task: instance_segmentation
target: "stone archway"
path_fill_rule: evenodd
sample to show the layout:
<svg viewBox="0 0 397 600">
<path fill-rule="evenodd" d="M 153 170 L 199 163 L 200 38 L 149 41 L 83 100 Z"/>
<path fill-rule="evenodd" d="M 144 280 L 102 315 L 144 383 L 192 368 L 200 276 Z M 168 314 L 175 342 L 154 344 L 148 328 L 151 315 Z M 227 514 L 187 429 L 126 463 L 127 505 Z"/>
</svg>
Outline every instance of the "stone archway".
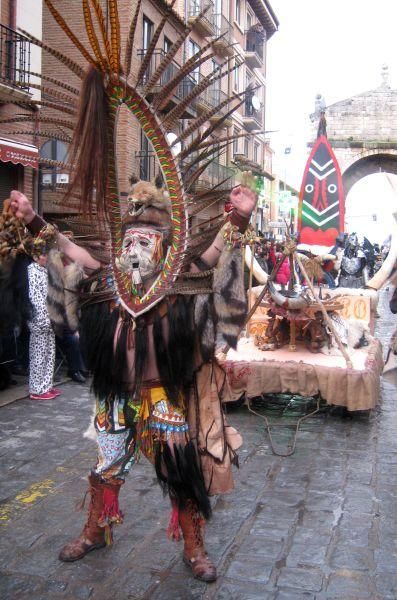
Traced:
<svg viewBox="0 0 397 600">
<path fill-rule="evenodd" d="M 376 151 L 367 151 L 362 153 L 361 156 L 356 156 L 349 166 L 344 170 L 342 175 L 345 193 L 345 197 L 356 182 L 368 175 L 380 172 L 385 172 L 397 175 L 397 151 L 391 150 L 388 152 L 378 150 Z"/>
</svg>

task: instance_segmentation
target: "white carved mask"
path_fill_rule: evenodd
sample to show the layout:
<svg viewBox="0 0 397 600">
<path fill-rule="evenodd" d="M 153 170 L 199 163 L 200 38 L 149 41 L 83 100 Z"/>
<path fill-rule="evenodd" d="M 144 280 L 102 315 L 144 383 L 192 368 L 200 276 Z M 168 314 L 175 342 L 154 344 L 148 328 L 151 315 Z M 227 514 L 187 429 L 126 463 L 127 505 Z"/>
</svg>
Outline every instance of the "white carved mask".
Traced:
<svg viewBox="0 0 397 600">
<path fill-rule="evenodd" d="M 162 233 L 154 229 L 133 227 L 126 230 L 123 240 L 121 253 L 120 257 L 116 259 L 116 265 L 119 270 L 125 273 L 139 272 L 142 279 L 148 278 L 157 272 L 162 256 Z"/>
</svg>

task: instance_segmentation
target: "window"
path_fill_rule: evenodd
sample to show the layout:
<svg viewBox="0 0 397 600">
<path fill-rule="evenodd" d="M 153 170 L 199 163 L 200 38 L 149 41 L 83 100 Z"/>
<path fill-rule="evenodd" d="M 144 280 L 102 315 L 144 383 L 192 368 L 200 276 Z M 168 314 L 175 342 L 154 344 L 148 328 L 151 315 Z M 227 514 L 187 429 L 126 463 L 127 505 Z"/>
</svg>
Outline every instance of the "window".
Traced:
<svg viewBox="0 0 397 600">
<path fill-rule="evenodd" d="M 193 40 L 189 40 L 189 58 L 193 57 L 200 50 L 200 46 L 195 42 Z M 191 77 L 194 79 L 197 84 L 199 83 L 200 73 L 200 69 L 198 65 L 192 72 L 191 70 Z"/>
<path fill-rule="evenodd" d="M 240 24 L 241 18 L 241 0 L 236 0 L 235 5 L 235 18 L 236 22 Z"/>
<path fill-rule="evenodd" d="M 259 145 L 256 141 L 254 144 L 253 157 L 254 162 L 259 163 Z"/>
<path fill-rule="evenodd" d="M 250 148 L 249 140 L 246 136 L 246 138 L 244 138 L 244 154 L 246 158 L 249 158 L 249 154 Z"/>
<path fill-rule="evenodd" d="M 247 26 L 247 30 L 250 30 L 252 26 L 253 18 L 252 14 L 248 11 L 247 12 L 247 20 L 246 24 Z"/>
<path fill-rule="evenodd" d="M 40 182 L 43 187 L 51 187 L 55 188 L 57 184 L 65 184 L 69 182 L 69 174 L 64 172 L 65 170 L 61 167 L 50 167 L 44 166 L 40 168 L 41 176 Z M 66 144 L 58 140 L 49 140 L 43 144 L 40 150 L 40 157 L 63 162 L 67 161 L 68 148 Z"/>
<path fill-rule="evenodd" d="M 163 47 L 164 51 L 166 54 L 170 51 L 172 44 L 171 40 L 165 36 L 164 35 L 164 40 Z"/>
<path fill-rule="evenodd" d="M 238 154 L 239 146 L 239 139 L 234 139 L 233 142 L 233 155 Z M 240 130 L 236 127 L 234 127 L 233 134 L 235 136 L 236 136 L 240 134 Z"/>
<path fill-rule="evenodd" d="M 145 16 L 143 16 L 143 33 L 142 46 L 144 51 L 146 51 L 149 47 L 153 34 L 154 26 L 153 22 Z"/>
<path fill-rule="evenodd" d="M 239 82 L 241 71 L 241 65 L 236 59 L 235 64 L 233 76 L 233 89 L 237 92 L 239 92 L 240 86 L 240 80 Z"/>
</svg>

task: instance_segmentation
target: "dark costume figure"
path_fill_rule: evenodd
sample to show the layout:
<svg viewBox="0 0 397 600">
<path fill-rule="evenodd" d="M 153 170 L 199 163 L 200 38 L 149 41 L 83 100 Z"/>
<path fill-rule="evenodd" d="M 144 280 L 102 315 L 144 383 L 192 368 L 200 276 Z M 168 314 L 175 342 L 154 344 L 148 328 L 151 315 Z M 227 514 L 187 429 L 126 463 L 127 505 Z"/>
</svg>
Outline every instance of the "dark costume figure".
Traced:
<svg viewBox="0 0 397 600">
<path fill-rule="evenodd" d="M 341 262 L 338 286 L 340 287 L 353 288 L 360 288 L 365 286 L 365 269 L 367 261 L 364 253 L 359 244 L 357 234 L 353 233 L 347 237 L 344 253 Z"/>
</svg>

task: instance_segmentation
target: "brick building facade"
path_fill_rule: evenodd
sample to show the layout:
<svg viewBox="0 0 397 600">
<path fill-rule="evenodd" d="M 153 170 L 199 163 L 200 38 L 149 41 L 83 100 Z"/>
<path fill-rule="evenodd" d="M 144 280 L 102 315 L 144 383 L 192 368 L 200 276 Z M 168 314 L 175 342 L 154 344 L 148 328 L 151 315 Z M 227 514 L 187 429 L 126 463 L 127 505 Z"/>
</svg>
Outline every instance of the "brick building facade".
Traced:
<svg viewBox="0 0 397 600">
<path fill-rule="evenodd" d="M 42 1 L 37 0 L 34 4 L 28 0 L 0 0 L 0 177 L 0 206 L 11 190 L 17 188 L 23 191 L 37 202 L 38 166 L 38 145 L 37 128 L 30 122 L 5 123 L 4 120 L 38 112 L 38 108 L 32 107 L 26 104 L 30 99 L 40 99 L 40 91 L 32 87 L 40 81 L 30 73 L 41 71 L 41 50 L 30 43 L 18 30 L 23 29 L 41 39 L 42 27 Z M 21 102 L 17 105 L 11 104 L 11 100 Z"/>
<path fill-rule="evenodd" d="M 258 133 L 266 128 L 264 121 L 266 94 L 266 43 L 279 26 L 268 0 L 198 0 L 177 0 L 157 43 L 157 47 L 146 76 L 153 72 L 169 48 L 189 23 L 192 27 L 189 36 L 162 77 L 161 84 L 165 84 L 198 49 L 213 41 L 213 58 L 183 80 L 166 110 L 182 99 L 204 77 L 221 65 L 224 72 L 231 70 L 227 75 L 204 91 L 185 112 L 173 133 L 177 134 L 189 125 L 190 119 L 202 114 L 232 95 L 252 90 L 236 113 L 225 122 L 221 135 L 250 134 L 249 137 L 241 137 L 223 154 L 213 161 L 200 178 L 197 187 L 211 187 L 226 179 L 228 188 L 240 169 L 250 169 L 262 176 L 269 176 L 269 152 L 266 148 L 264 134 Z M 123 197 L 127 194 L 129 176 L 133 174 L 151 180 L 158 170 L 157 160 L 134 118 L 126 108 L 122 106 L 119 116 L 116 142 L 120 192 Z M 33 169 L 29 184 L 28 167 L 23 167 L 23 176 L 17 184 L 29 194 L 35 195 L 34 184 L 37 179 L 36 201 L 41 211 L 49 215 L 64 214 L 66 209 L 62 204 L 62 194 L 68 181 L 69 174 L 66 167 L 41 165 L 39 177 L 35 178 Z M 168 7 L 166 0 L 142 0 L 133 50 L 131 72 L 137 72 L 156 28 Z M 42 13 L 29 32 L 40 38 L 42 29 L 44 43 L 62 52 L 83 66 L 87 64 L 77 49 L 60 29 L 43 2 Z M 14 136 L 14 138 L 37 147 L 42 158 L 67 162 L 68 143 L 73 133 L 73 128 L 50 126 L 59 139 L 47 142 L 40 134 L 40 125 L 36 124 L 36 136 Z M 78 103 L 78 92 L 81 82 L 77 76 L 47 53 L 42 52 L 42 72 L 45 77 L 54 77 L 71 85 L 77 93 L 65 92 L 66 96 L 61 100 L 62 106 L 74 108 Z M 88 47 L 84 23 L 81 0 L 52 0 L 54 4 L 78 38 Z M 32 4 L 27 0 L 0 0 L 2 23 L 15 29 L 18 25 L 14 18 L 16 13 L 32 17 Z M 127 39 L 127 28 L 137 0 L 118 0 L 122 41 Z M 44 104 L 55 100 L 43 89 L 40 114 L 44 119 L 49 116 L 63 117 L 61 112 Z M 5 102 L 0 109 L 4 115 L 11 110 L 21 114 L 25 108 L 7 105 L 6 98 L 0 97 Z M 214 205 L 203 218 L 208 218 L 223 209 Z M 227 111 L 228 105 L 211 118 L 212 123 Z M 0 124 L 0 137 L 4 132 L 18 129 Z M 200 18 L 201 10 L 208 5 L 208 12 Z M 106 1 L 100 1 L 106 17 Z M 41 125 L 42 134 L 50 127 Z M 29 94 L 38 90 L 27 89 L 24 93 Z M 26 125 L 23 130 L 33 130 Z"/>
</svg>

